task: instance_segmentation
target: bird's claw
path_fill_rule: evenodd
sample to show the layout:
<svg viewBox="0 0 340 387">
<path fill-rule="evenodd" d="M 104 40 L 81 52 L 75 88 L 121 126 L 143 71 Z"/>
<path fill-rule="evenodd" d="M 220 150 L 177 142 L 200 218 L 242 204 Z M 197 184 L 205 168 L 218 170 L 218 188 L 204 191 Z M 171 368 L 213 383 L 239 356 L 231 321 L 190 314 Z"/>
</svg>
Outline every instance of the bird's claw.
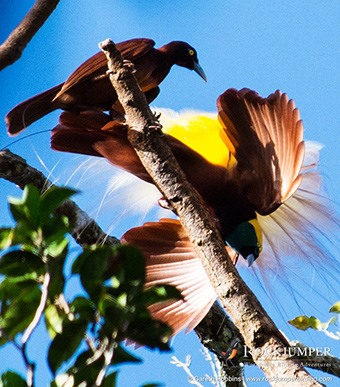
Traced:
<svg viewBox="0 0 340 387">
<path fill-rule="evenodd" d="M 169 210 L 173 210 L 173 207 L 171 205 L 168 200 L 163 197 L 162 197 L 158 200 L 158 204 L 163 208 Z"/>
<path fill-rule="evenodd" d="M 136 73 L 137 69 L 136 71 L 134 64 L 129 60 L 125 59 L 123 59 L 123 63 L 124 67 L 125 67 L 131 71 L 132 73 Z"/>
<path fill-rule="evenodd" d="M 157 122 L 160 118 L 162 114 L 161 112 L 157 112 L 159 113 L 155 112 L 153 113 L 154 115 L 155 120 L 157 120 Z"/>
</svg>

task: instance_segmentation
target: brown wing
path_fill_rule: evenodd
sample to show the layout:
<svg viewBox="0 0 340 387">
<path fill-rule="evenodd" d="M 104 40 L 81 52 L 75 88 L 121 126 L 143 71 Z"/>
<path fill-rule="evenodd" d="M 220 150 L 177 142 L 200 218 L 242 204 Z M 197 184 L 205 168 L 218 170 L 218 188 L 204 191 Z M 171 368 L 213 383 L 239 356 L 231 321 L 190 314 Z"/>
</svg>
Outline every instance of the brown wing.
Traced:
<svg viewBox="0 0 340 387">
<path fill-rule="evenodd" d="M 63 112 L 60 116 L 59 121 L 59 125 L 52 130 L 51 144 L 51 148 L 59 151 L 76 153 L 95 156 L 105 157 L 113 164 L 127 171 L 148 182 L 153 182 L 141 163 L 139 158 L 127 138 L 126 129 L 126 125 L 118 121 L 112 121 L 108 115 L 97 111 L 84 111 L 79 114 L 75 114 L 70 112 Z"/>
<path fill-rule="evenodd" d="M 122 241 L 138 247 L 142 252 L 146 261 L 146 286 L 169 284 L 176 286 L 183 296 L 182 300 L 170 301 L 154 304 L 149 308 L 155 318 L 170 325 L 173 329 L 173 335 L 187 327 L 187 331 L 193 329 L 206 315 L 216 298 L 216 294 L 190 241 L 179 221 L 168 219 L 161 219 L 160 222 L 147 223 L 142 226 L 131 229 L 122 237 Z"/>
<path fill-rule="evenodd" d="M 91 57 L 78 67 L 68 78 L 64 83 L 62 88 L 55 98 L 57 98 L 76 84 L 97 76 L 102 75 L 107 71 L 107 59 L 104 53 L 101 51 Z M 132 62 L 141 56 L 144 55 L 154 47 L 155 43 L 152 39 L 139 38 L 141 39 L 133 39 L 119 43 L 116 46 L 120 51 L 124 59 L 130 60 Z"/>
<path fill-rule="evenodd" d="M 235 181 L 242 186 L 245 196 L 255 206 L 255 210 L 263 215 L 269 214 L 294 194 L 301 181 L 300 173 L 304 155 L 303 128 L 298 109 L 295 108 L 293 100 L 288 100 L 287 95 L 277 91 L 266 98 L 262 98 L 255 92 L 248 89 L 237 90 L 229 89 L 218 98 L 217 103 L 219 119 L 225 130 L 227 137 L 228 146 L 239 162 L 235 172 Z"/>
</svg>

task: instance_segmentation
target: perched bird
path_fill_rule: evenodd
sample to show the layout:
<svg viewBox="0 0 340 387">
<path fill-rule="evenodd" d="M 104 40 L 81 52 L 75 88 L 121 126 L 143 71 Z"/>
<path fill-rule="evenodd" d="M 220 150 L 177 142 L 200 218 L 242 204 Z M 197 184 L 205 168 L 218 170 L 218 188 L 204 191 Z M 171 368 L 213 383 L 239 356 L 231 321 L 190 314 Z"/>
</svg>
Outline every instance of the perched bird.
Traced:
<svg viewBox="0 0 340 387">
<path fill-rule="evenodd" d="M 10 135 L 15 135 L 40 118 L 57 109 L 61 109 L 76 112 L 92 109 L 105 110 L 110 110 L 117 100 L 117 96 L 106 73 L 107 69 L 107 58 L 103 52 L 98 52 L 77 68 L 64 83 L 58 85 L 21 103 L 12 109 L 6 116 L 7 130 Z M 155 42 L 150 39 L 139 38 L 117 43 L 117 47 L 126 61 L 132 62 L 136 71 L 135 75 L 149 102 L 153 101 L 159 93 L 159 85 L 168 74 L 174 64 L 196 71 L 205 81 L 206 77 L 203 70 L 199 64 L 196 50 L 187 43 L 179 41 L 173 41 L 159 48 L 154 48 Z"/>
<path fill-rule="evenodd" d="M 248 89 L 237 90 L 229 89 L 217 99 L 218 117 L 214 114 L 198 113 L 169 114 L 163 110 L 161 118 L 166 140 L 187 177 L 211 212 L 226 243 L 226 248 L 235 264 L 240 254 L 252 267 L 274 271 L 284 266 L 286 254 L 298 256 L 316 265 L 323 265 L 324 250 L 319 247 L 315 236 L 324 233 L 315 220 L 332 223 L 332 215 L 318 194 L 320 182 L 318 174 L 313 170 L 317 163 L 317 148 L 310 144 L 305 148 L 302 122 L 292 100 L 278 91 L 265 98 Z M 190 241 L 179 221 L 171 219 L 162 219 L 127 231 L 122 238 L 122 242 L 132 244 L 140 248 L 146 260 L 147 272 L 146 286 L 165 283 L 174 284 L 181 292 L 185 299 L 157 304 L 149 307 L 154 316 L 172 327 L 175 334 L 184 328 L 192 329 L 202 320 L 216 298 L 216 294 Z M 125 124 L 111 120 L 109 116 L 99 112 L 84 111 L 79 116 L 65 111 L 60 115 L 60 123 L 52 132 L 51 147 L 56 150 L 104 157 L 113 164 L 152 184 L 153 182 L 127 139 L 127 128 Z"/>
<path fill-rule="evenodd" d="M 215 353 L 217 355 L 224 361 L 228 368 L 229 367 L 233 367 L 235 366 L 232 360 L 236 355 L 237 353 L 237 346 L 242 342 L 238 339 L 235 339 L 230 345 L 226 352 L 222 352 L 216 349 L 211 349 L 211 351 Z"/>
</svg>

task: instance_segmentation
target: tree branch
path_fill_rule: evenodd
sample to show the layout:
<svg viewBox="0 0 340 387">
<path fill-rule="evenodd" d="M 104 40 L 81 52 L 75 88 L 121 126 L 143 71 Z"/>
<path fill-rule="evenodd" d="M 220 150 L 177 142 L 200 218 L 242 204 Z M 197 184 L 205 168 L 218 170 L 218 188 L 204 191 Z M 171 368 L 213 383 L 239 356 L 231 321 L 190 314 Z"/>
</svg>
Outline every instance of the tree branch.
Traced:
<svg viewBox="0 0 340 387">
<path fill-rule="evenodd" d="M 72 235 L 79 245 L 104 244 L 116 245 L 120 242 L 118 239 L 107 235 L 97 224 L 93 219 L 92 219 L 71 200 L 67 200 L 57 209 L 58 213 L 67 216 L 74 225 Z M 32 184 L 37 187 L 41 194 L 54 184 L 44 176 L 43 173 L 28 165 L 24 159 L 19 156 L 14 154 L 8 150 L 0 151 L 0 178 L 3 178 L 17 185 L 22 189 L 28 184 Z"/>
<path fill-rule="evenodd" d="M 140 158 L 144 166 L 161 192 L 177 212 L 181 221 L 197 251 L 209 278 L 222 304 L 240 331 L 248 347 L 255 349 L 253 356 L 255 362 L 272 381 L 272 386 L 287 386 L 287 380 L 299 381 L 299 386 L 319 386 L 323 385 L 314 380 L 297 360 L 289 359 L 284 350 L 290 345 L 266 313 L 259 302 L 238 274 L 226 252 L 225 246 L 214 222 L 195 191 L 187 181 L 169 147 L 162 141 L 160 133 L 155 129 L 159 124 L 152 113 L 142 92 L 134 76 L 123 64 L 123 59 L 112 41 L 107 40 L 99 45 L 107 56 L 111 82 L 126 113 L 126 119 L 129 129 L 128 137 Z M 274 360 L 280 360 L 280 367 L 272 367 Z"/>
<path fill-rule="evenodd" d="M 60 0 L 36 0 L 36 2 L 17 27 L 12 32 L 0 47 L 0 71 L 13 63 L 20 58 L 24 50 L 35 34 L 41 27 L 56 7 Z"/>
<path fill-rule="evenodd" d="M 227 349 L 235 338 L 239 338 L 243 343 L 241 334 L 230 319 L 226 315 L 224 311 L 216 301 L 211 309 L 205 318 L 195 329 L 200 340 L 205 347 L 211 350 L 217 349 L 222 352 Z M 22 190 L 26 184 L 32 184 L 36 186 L 40 192 L 44 192 L 52 183 L 38 170 L 28 165 L 24 159 L 8 150 L 0 151 L 0 177 L 18 185 Z M 75 222 L 75 230 L 72 234 L 79 245 L 87 245 L 97 243 L 102 243 L 114 245 L 119 242 L 117 238 L 109 236 L 103 232 L 95 222 L 70 199 L 59 209 L 59 213 L 67 216 Z M 321 357 L 315 355 L 308 357 L 308 366 L 337 376 L 339 377 L 340 364 L 340 360 L 334 357 Z M 244 359 L 242 350 L 235 359 L 234 364 L 247 360 L 251 365 L 253 361 L 251 357 Z M 290 344 L 294 347 L 307 348 L 307 353 L 314 353 L 309 348 L 298 342 L 294 342 Z M 326 363 L 331 365 L 328 367 L 323 365 Z M 224 367 L 228 375 L 231 373 Z"/>
</svg>

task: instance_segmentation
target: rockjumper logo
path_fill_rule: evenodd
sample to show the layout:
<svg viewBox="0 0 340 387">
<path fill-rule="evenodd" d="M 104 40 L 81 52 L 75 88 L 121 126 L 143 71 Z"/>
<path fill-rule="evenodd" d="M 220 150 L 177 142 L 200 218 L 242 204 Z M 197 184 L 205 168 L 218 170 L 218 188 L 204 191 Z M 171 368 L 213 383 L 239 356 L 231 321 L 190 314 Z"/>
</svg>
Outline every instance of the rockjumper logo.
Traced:
<svg viewBox="0 0 340 387">
<path fill-rule="evenodd" d="M 252 356 L 258 357 L 265 356 L 267 357 L 271 356 L 275 358 L 275 360 L 279 360 L 280 357 L 293 357 L 301 359 L 301 358 L 306 359 L 317 356 L 322 356 L 331 355 L 330 351 L 331 351 L 330 347 L 315 347 L 317 348 L 309 347 L 291 347 L 285 348 L 278 350 L 271 348 L 249 348 L 244 345 L 244 351 L 243 356 L 246 358 Z"/>
</svg>

